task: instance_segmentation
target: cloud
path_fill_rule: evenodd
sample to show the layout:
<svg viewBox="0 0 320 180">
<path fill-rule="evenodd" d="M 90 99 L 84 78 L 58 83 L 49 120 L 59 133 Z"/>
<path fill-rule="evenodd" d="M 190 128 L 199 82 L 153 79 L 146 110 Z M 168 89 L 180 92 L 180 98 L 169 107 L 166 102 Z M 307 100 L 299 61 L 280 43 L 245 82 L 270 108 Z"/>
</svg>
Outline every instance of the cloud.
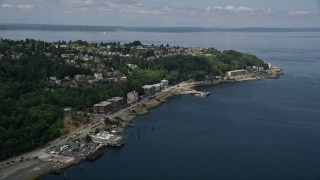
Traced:
<svg viewBox="0 0 320 180">
<path fill-rule="evenodd" d="M 155 15 L 174 14 L 178 14 L 195 13 L 196 10 L 191 8 L 176 8 L 165 6 L 155 6 L 139 3 L 123 3 L 123 0 L 118 3 L 108 1 L 110 2 L 106 2 L 102 7 L 101 5 L 98 9 L 101 11 L 110 12 L 116 12 L 120 14 L 129 15 Z"/>
<path fill-rule="evenodd" d="M 1 7 L 4 8 L 12 8 L 12 5 L 8 4 L 2 4 Z"/>
<path fill-rule="evenodd" d="M 21 9 L 32 9 L 34 6 L 33 5 L 25 4 L 18 4 L 17 7 Z"/>
<path fill-rule="evenodd" d="M 228 5 L 223 7 L 221 6 L 209 6 L 205 9 L 208 11 L 219 12 L 225 12 L 242 13 L 253 13 L 257 11 L 249 7 L 241 6 Z"/>
<path fill-rule="evenodd" d="M 299 16 L 311 14 L 315 14 L 309 11 L 301 10 L 296 11 L 292 11 L 286 10 L 288 11 L 283 10 L 267 8 L 265 9 L 254 9 L 249 7 L 243 6 L 228 5 L 224 6 L 207 6 L 206 9 L 207 12 L 219 13 L 244 13 L 258 15 L 282 15 Z"/>
<path fill-rule="evenodd" d="M 274 10 L 270 8 L 269 8 L 264 12 L 269 14 L 274 13 Z"/>
<path fill-rule="evenodd" d="M 294 16 L 297 15 L 306 15 L 311 13 L 308 11 L 291 11 L 287 14 L 290 15 Z"/>
<path fill-rule="evenodd" d="M 67 3 L 78 4 L 89 5 L 95 3 L 95 0 L 61 0 L 62 2 Z"/>
<path fill-rule="evenodd" d="M 85 12 L 88 12 L 89 11 L 88 8 L 80 7 L 82 8 L 69 8 L 64 12 L 71 14 L 77 14 Z"/>
<path fill-rule="evenodd" d="M 232 5 L 227 5 L 229 6 L 225 6 L 224 8 L 226 11 L 235 12 L 253 12 L 255 11 L 251 8 L 242 6 L 236 7 Z"/>
</svg>

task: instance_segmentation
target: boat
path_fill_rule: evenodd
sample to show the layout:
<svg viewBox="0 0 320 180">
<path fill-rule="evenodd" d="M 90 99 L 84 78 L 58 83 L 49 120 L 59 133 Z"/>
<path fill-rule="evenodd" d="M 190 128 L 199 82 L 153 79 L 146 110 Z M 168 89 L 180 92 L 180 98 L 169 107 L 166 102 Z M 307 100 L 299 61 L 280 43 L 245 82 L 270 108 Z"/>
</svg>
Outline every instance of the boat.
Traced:
<svg viewBox="0 0 320 180">
<path fill-rule="evenodd" d="M 200 93 L 196 93 L 194 94 L 195 96 L 204 97 L 202 98 L 209 96 L 210 94 L 210 92 L 201 92 Z"/>
</svg>

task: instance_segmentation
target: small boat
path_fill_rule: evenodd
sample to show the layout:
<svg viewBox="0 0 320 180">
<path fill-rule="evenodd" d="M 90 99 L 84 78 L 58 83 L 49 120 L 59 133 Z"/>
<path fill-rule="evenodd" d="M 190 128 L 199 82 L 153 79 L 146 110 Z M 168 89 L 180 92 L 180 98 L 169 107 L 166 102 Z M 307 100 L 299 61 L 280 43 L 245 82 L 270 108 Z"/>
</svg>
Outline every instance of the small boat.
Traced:
<svg viewBox="0 0 320 180">
<path fill-rule="evenodd" d="M 196 96 L 202 97 L 206 97 L 210 95 L 210 92 L 202 92 L 194 94 Z"/>
</svg>

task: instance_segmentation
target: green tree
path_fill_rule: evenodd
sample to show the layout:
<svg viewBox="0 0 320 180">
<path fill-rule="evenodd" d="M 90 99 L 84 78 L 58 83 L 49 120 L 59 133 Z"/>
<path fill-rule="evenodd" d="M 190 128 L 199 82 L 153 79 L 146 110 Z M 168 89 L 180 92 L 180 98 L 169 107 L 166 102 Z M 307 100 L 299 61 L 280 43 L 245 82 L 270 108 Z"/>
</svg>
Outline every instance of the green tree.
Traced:
<svg viewBox="0 0 320 180">
<path fill-rule="evenodd" d="M 108 125 L 112 122 L 111 121 L 107 116 L 104 120 L 104 124 L 107 125 Z"/>
<path fill-rule="evenodd" d="M 95 134 L 98 134 L 100 132 L 100 128 L 96 128 L 95 130 Z"/>
<path fill-rule="evenodd" d="M 90 135 L 89 137 L 88 133 L 85 138 L 85 141 L 88 142 L 92 142 L 92 139 Z"/>
</svg>

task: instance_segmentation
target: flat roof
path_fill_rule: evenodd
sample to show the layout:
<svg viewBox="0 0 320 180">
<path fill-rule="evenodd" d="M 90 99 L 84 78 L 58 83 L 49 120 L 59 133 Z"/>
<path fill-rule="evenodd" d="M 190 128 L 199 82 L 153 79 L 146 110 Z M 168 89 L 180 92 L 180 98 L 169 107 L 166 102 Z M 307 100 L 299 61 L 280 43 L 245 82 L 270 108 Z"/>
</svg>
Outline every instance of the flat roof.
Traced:
<svg viewBox="0 0 320 180">
<path fill-rule="evenodd" d="M 111 102 L 107 101 L 103 101 L 99 103 L 94 105 L 95 106 L 106 106 L 112 104 Z"/>
<path fill-rule="evenodd" d="M 229 72 L 236 72 L 247 71 L 243 69 L 239 70 L 227 71 Z"/>
<path fill-rule="evenodd" d="M 123 97 L 114 97 L 110 99 L 108 100 L 110 101 L 116 101 L 124 99 Z"/>
</svg>

